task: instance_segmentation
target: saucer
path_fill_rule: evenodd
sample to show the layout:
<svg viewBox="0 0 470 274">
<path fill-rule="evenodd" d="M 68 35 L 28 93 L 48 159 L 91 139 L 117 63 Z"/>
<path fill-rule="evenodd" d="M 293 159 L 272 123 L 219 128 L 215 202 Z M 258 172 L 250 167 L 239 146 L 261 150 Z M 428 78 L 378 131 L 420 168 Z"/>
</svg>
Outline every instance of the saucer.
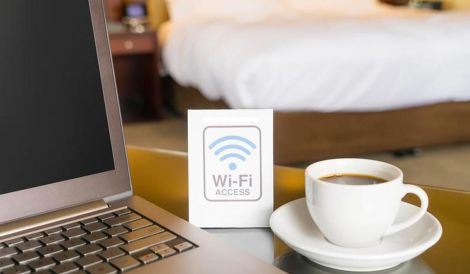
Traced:
<svg viewBox="0 0 470 274">
<path fill-rule="evenodd" d="M 442 227 L 438 220 L 428 212 L 414 225 L 406 229 L 383 238 L 381 244 L 365 248 L 347 248 L 334 245 L 325 239 L 311 218 L 307 208 L 305 197 L 286 204 L 277 209 L 271 216 L 270 221 L 271 228 L 276 235 L 291 248 L 309 259 L 321 265 L 332 268 L 350 271 L 376 271 L 391 268 L 418 256 L 436 243 L 442 235 Z M 418 211 L 418 207 L 402 202 L 396 221 L 405 220 Z"/>
</svg>

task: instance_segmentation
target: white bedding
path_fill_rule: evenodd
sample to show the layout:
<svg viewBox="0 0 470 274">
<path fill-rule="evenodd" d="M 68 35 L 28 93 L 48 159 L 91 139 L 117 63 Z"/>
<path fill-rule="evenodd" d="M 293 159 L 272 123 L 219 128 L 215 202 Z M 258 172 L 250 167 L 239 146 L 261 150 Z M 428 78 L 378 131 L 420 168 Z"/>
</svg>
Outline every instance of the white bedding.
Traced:
<svg viewBox="0 0 470 274">
<path fill-rule="evenodd" d="M 294 16 L 267 18 L 260 21 L 243 21 L 232 19 L 205 20 L 197 19 L 172 22 L 163 49 L 163 60 L 166 69 L 179 84 L 197 88 L 210 100 L 224 99 L 232 108 L 272 108 L 277 111 L 318 111 L 322 112 L 351 111 L 378 111 L 452 101 L 470 100 L 470 15 L 443 14 L 419 18 L 362 18 L 330 18 Z"/>
</svg>

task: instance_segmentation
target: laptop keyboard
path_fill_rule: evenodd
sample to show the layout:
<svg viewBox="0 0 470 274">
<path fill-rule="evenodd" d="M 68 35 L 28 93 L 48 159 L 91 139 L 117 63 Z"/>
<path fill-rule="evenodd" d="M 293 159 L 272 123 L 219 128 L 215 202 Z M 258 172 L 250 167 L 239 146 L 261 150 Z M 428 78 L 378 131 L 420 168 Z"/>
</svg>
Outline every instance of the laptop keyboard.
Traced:
<svg viewBox="0 0 470 274">
<path fill-rule="evenodd" d="M 16 273 L 81 273 L 100 274 L 124 272 L 145 265 L 185 252 L 197 246 L 139 214 L 129 209 L 123 209 L 111 213 L 54 228 L 38 233 L 0 243 L 0 271 L 5 274 Z"/>
</svg>

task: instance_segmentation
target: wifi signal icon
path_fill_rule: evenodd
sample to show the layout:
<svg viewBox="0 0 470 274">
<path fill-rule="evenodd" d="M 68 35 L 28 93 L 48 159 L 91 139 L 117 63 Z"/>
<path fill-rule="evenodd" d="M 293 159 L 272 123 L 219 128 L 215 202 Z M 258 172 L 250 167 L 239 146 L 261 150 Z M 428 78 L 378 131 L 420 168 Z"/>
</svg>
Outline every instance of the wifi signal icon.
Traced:
<svg viewBox="0 0 470 274">
<path fill-rule="evenodd" d="M 209 145 L 209 150 L 215 149 L 214 154 L 219 157 L 221 162 L 228 160 L 230 162 L 228 166 L 230 170 L 237 170 L 238 166 L 235 160 L 245 161 L 247 157 L 251 155 L 252 150 L 256 149 L 256 145 L 248 139 L 244 137 L 236 135 L 229 135 L 218 138 Z M 214 148 L 219 147 L 216 149 Z"/>
</svg>

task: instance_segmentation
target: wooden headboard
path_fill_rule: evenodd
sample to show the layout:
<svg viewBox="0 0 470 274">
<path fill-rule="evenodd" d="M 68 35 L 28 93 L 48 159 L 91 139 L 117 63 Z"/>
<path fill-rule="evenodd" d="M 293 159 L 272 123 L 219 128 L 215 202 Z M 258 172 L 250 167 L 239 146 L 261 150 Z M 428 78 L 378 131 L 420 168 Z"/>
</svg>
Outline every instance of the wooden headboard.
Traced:
<svg viewBox="0 0 470 274">
<path fill-rule="evenodd" d="M 166 5 L 166 1 L 164 0 L 147 0 L 148 6 L 148 10 L 151 26 L 156 29 L 157 28 L 164 22 L 168 20 L 169 19 L 167 6 Z"/>
</svg>

